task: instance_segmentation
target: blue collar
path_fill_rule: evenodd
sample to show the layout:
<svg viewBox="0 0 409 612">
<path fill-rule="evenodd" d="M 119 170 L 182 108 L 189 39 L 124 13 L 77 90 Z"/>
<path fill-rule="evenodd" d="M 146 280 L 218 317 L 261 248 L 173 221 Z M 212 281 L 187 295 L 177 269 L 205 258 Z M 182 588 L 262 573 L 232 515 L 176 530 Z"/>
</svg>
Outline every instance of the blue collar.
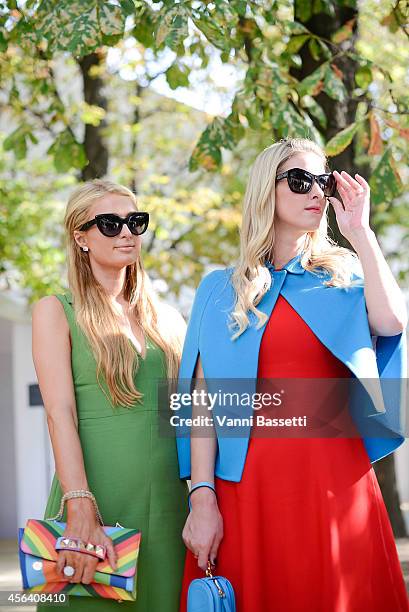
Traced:
<svg viewBox="0 0 409 612">
<path fill-rule="evenodd" d="M 296 274 L 302 274 L 305 272 L 305 268 L 300 263 L 301 258 L 301 254 L 298 254 L 286 263 L 281 269 Z M 264 265 L 272 272 L 276 272 L 274 265 L 269 260 L 265 260 Z"/>
</svg>

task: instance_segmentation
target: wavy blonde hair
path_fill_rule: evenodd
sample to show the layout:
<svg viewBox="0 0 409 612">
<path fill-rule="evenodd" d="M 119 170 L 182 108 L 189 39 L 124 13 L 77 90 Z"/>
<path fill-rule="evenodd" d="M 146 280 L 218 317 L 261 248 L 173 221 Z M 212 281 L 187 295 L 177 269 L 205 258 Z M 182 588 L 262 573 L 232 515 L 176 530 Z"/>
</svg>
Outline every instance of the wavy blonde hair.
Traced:
<svg viewBox="0 0 409 612">
<path fill-rule="evenodd" d="M 286 161 L 300 152 L 310 152 L 317 155 L 322 159 L 326 172 L 330 171 L 327 158 L 322 148 L 313 141 L 305 138 L 293 138 L 281 140 L 263 150 L 256 159 L 251 170 L 244 198 L 242 227 L 240 234 L 240 255 L 232 275 L 232 282 L 236 295 L 236 301 L 231 316 L 230 328 L 233 332 L 232 339 L 238 338 L 249 326 L 248 312 L 254 313 L 258 319 L 257 328 L 261 327 L 267 320 L 267 316 L 256 308 L 258 304 L 271 285 L 271 276 L 264 263 L 266 259 L 271 259 L 274 255 L 275 230 L 274 225 L 275 203 L 275 178 Z M 324 283 L 330 286 L 344 287 L 351 284 L 351 271 L 359 260 L 351 250 L 338 246 L 328 235 L 328 219 L 323 215 L 319 228 L 306 234 L 300 262 L 305 269 L 314 273 L 327 271 L 332 277 Z"/>
<path fill-rule="evenodd" d="M 89 341 L 97 363 L 97 380 L 102 390 L 113 406 L 131 407 L 142 400 L 142 393 L 136 389 L 134 379 L 139 366 L 139 359 L 137 351 L 120 327 L 117 316 L 104 289 L 93 274 L 87 253 L 82 251 L 74 238 L 74 231 L 79 229 L 89 218 L 89 211 L 94 201 L 110 193 L 128 196 L 137 211 L 136 196 L 126 187 L 104 179 L 94 179 L 81 185 L 71 194 L 67 206 L 64 221 L 66 236 L 68 263 L 68 284 L 73 297 L 73 304 L 77 323 Z M 166 321 L 167 308 L 156 295 L 139 256 L 137 261 L 127 266 L 123 290 L 124 297 L 130 305 L 130 314 L 152 340 L 163 350 L 166 360 L 167 376 L 173 379 L 177 377 L 182 348 L 182 338 L 173 332 L 173 326 Z M 108 397 L 101 380 L 102 376 L 110 392 Z"/>
</svg>

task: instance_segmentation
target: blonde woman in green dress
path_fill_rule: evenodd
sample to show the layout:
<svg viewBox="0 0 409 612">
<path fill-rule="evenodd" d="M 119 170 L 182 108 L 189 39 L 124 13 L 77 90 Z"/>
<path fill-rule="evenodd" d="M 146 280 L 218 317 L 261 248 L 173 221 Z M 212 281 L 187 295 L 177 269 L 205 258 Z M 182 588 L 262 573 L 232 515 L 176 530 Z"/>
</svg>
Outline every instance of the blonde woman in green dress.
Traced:
<svg viewBox="0 0 409 612">
<path fill-rule="evenodd" d="M 56 471 L 44 517 L 57 515 L 63 494 L 79 491 L 81 496 L 68 499 L 65 505 L 66 535 L 106 546 L 110 565 L 116 565 L 114 548 L 100 526 L 92 499 L 86 496 L 88 491 L 94 496 L 105 524 L 140 529 L 142 534 L 137 580 L 137 602 L 122 604 L 134 612 L 176 612 L 178 608 L 185 550 L 181 535 L 187 512 L 187 487 L 179 478 L 175 439 L 158 435 L 157 385 L 159 379 L 176 378 L 185 332 L 185 321 L 174 309 L 160 301 L 154 292 L 141 260 L 141 236 L 147 227 L 148 214 L 138 211 L 134 193 L 122 186 L 99 178 L 81 185 L 71 196 L 66 209 L 65 224 L 68 258 L 69 292 L 41 298 L 33 307 L 33 357 L 45 409 L 55 459 Z M 98 559 L 80 552 L 60 551 L 57 565 L 63 579 L 88 585 L 92 580 Z M 118 601 L 85 597 L 70 597 L 70 610 L 109 612 L 119 607 Z"/>
</svg>

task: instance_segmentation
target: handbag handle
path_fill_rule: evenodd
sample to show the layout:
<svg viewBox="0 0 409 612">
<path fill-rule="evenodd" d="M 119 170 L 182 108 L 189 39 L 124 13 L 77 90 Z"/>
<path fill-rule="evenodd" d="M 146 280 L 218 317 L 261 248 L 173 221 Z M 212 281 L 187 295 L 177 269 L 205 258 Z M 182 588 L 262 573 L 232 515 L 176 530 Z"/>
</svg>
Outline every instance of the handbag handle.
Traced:
<svg viewBox="0 0 409 612">
<path fill-rule="evenodd" d="M 213 575 L 211 569 L 211 564 L 209 560 L 208 561 L 206 572 L 206 577 L 210 578 L 213 580 L 216 587 L 218 591 L 220 597 L 222 601 L 223 609 L 224 607 L 224 612 L 234 612 L 236 611 L 232 609 L 228 600 L 225 592 L 221 587 L 217 581 L 217 580 Z"/>
</svg>

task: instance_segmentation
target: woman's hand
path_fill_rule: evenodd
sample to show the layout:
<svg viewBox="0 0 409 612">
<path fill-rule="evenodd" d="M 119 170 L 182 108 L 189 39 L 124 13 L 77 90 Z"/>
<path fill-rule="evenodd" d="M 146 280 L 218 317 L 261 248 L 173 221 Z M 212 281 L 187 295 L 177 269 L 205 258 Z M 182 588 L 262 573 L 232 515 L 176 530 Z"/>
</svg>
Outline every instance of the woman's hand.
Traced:
<svg viewBox="0 0 409 612">
<path fill-rule="evenodd" d="M 216 560 L 218 548 L 223 536 L 223 520 L 218 508 L 215 494 L 210 490 L 203 488 L 194 492 L 190 498 L 192 509 L 186 521 L 182 535 L 185 545 L 195 556 L 198 560 L 198 566 L 204 571 L 206 571 L 209 559 L 213 566 Z"/>
<path fill-rule="evenodd" d="M 353 245 L 353 239 L 355 234 L 364 231 L 371 231 L 369 224 L 370 200 L 370 188 L 365 179 L 358 174 L 355 174 L 355 179 L 351 177 L 348 173 L 344 171 L 340 174 L 335 170 L 333 173 L 337 181 L 337 189 L 342 198 L 342 204 L 336 197 L 327 197 L 335 211 L 337 224 L 342 235 Z"/>
<path fill-rule="evenodd" d="M 369 225 L 370 199 L 370 188 L 367 182 L 359 175 L 355 174 L 356 180 L 344 171 L 340 174 L 334 171 L 338 189 L 343 201 L 344 208 L 338 199 L 332 197 L 328 198 L 334 208 L 338 225 L 341 232 L 347 239 L 356 252 L 361 263 L 365 281 L 364 286 L 366 307 L 371 335 L 380 336 L 392 336 L 402 333 L 407 325 L 407 311 L 404 296 L 393 275 L 378 243 L 375 235 Z"/>
<path fill-rule="evenodd" d="M 85 543 L 90 542 L 94 544 L 101 544 L 105 546 L 107 551 L 107 556 L 110 564 L 115 570 L 117 559 L 112 540 L 107 536 L 98 522 L 93 508 L 90 504 L 90 500 L 80 498 L 68 500 L 69 508 L 67 518 L 67 525 L 63 535 L 72 538 L 79 538 Z M 71 583 L 79 583 L 90 584 L 93 580 L 97 565 L 101 560 L 86 553 L 65 550 L 58 553 L 57 571 L 61 576 L 62 580 L 67 580 Z M 63 572 L 64 566 L 70 566 L 74 568 L 75 572 L 72 577 L 67 577 Z"/>
</svg>

